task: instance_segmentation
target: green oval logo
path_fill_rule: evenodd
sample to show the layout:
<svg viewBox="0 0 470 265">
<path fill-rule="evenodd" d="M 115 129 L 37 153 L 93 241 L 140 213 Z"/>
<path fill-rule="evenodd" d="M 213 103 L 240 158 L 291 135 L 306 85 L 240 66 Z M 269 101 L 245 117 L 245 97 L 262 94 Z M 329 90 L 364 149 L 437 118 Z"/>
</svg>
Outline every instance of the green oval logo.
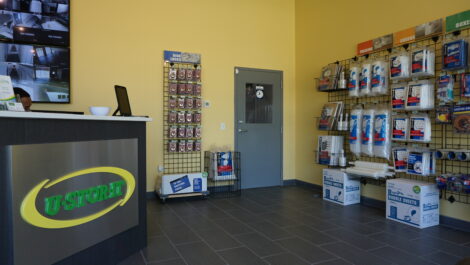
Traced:
<svg viewBox="0 0 470 265">
<path fill-rule="evenodd" d="M 95 167 L 74 172 L 59 178 L 51 182 L 48 178 L 36 185 L 25 197 L 21 205 L 20 213 L 23 219 L 31 225 L 43 228 L 52 229 L 58 229 L 76 226 L 98 219 L 119 206 L 124 206 L 131 197 L 135 189 L 135 181 L 134 177 L 129 171 L 115 167 Z M 45 207 L 44 211 L 48 217 L 41 214 L 36 207 L 36 200 L 41 190 L 49 188 L 57 184 L 67 180 L 91 173 L 111 173 L 119 176 L 122 180 L 112 182 L 106 185 L 100 185 L 81 190 L 68 192 L 64 195 L 58 195 L 45 198 Z M 71 210 L 102 201 L 122 197 L 117 201 L 108 207 L 96 213 L 84 217 L 68 220 L 58 220 L 51 218 L 59 212 L 62 207 L 65 210 Z M 123 186 L 127 187 L 125 195 L 123 193 Z"/>
<path fill-rule="evenodd" d="M 421 188 L 418 186 L 414 186 L 413 189 L 414 193 L 419 194 L 421 192 Z"/>
</svg>

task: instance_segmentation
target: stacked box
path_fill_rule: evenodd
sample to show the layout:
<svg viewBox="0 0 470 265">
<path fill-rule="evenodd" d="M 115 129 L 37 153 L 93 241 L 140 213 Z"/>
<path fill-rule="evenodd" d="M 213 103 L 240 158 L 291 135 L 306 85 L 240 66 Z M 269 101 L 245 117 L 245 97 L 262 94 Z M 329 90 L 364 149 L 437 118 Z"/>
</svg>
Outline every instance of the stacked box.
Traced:
<svg viewBox="0 0 470 265">
<path fill-rule="evenodd" d="M 420 228 L 424 228 L 439 225 L 439 192 L 435 184 L 425 182 L 406 179 L 393 179 L 391 180 L 387 180 L 386 217 L 391 220 L 397 221 L 408 225 Z"/>
<path fill-rule="evenodd" d="M 179 194 L 199 192 L 207 192 L 207 178 L 201 173 L 192 173 L 190 174 L 183 174 L 163 175 L 160 190 L 160 194 L 163 195 Z"/>
<path fill-rule="evenodd" d="M 360 180 L 350 179 L 348 174 L 339 170 L 331 169 L 323 169 L 323 199 L 329 201 L 339 204 L 344 205 L 359 204 L 361 195 L 360 192 Z"/>
</svg>

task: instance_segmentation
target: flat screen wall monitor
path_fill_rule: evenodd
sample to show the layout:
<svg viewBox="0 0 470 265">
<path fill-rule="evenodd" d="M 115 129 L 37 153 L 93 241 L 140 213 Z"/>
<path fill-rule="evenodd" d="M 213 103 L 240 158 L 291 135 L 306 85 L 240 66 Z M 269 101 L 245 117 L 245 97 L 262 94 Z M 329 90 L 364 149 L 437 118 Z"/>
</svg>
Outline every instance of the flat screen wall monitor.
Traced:
<svg viewBox="0 0 470 265">
<path fill-rule="evenodd" d="M 119 112 L 121 116 L 132 116 L 131 108 L 128 96 L 126 87 L 115 85 L 115 90 L 118 106 L 116 110 L 113 114 L 113 116 L 116 116 L 118 112 Z"/>
<path fill-rule="evenodd" d="M 6 75 L 10 76 L 14 87 L 19 87 L 28 92 L 31 96 L 33 102 L 38 103 L 70 103 L 70 53 L 68 48 L 64 48 L 45 46 L 20 44 L 0 43 L 0 75 Z"/>
</svg>

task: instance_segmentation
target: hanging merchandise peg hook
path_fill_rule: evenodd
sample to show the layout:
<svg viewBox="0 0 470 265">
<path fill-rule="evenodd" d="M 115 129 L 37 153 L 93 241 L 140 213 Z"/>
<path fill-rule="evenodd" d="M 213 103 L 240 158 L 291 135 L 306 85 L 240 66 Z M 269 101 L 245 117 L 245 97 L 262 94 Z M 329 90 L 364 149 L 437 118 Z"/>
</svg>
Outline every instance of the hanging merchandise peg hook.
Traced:
<svg viewBox="0 0 470 265">
<path fill-rule="evenodd" d="M 439 40 L 439 36 L 436 36 L 432 37 L 433 42 L 435 43 Z"/>
<path fill-rule="evenodd" d="M 459 36 L 461 33 L 461 31 L 459 30 L 452 32 L 453 36 Z"/>
<path fill-rule="evenodd" d="M 405 50 L 408 50 L 409 46 L 409 44 L 404 44 L 403 47 Z"/>
</svg>

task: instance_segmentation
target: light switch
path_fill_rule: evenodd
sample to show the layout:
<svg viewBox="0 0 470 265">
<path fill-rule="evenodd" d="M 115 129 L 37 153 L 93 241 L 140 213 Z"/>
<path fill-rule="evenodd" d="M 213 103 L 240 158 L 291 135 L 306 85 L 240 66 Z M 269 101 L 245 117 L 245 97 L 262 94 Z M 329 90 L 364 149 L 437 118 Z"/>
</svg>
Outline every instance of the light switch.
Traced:
<svg viewBox="0 0 470 265">
<path fill-rule="evenodd" d="M 220 123 L 220 130 L 226 130 L 226 124 L 224 123 Z"/>
</svg>

